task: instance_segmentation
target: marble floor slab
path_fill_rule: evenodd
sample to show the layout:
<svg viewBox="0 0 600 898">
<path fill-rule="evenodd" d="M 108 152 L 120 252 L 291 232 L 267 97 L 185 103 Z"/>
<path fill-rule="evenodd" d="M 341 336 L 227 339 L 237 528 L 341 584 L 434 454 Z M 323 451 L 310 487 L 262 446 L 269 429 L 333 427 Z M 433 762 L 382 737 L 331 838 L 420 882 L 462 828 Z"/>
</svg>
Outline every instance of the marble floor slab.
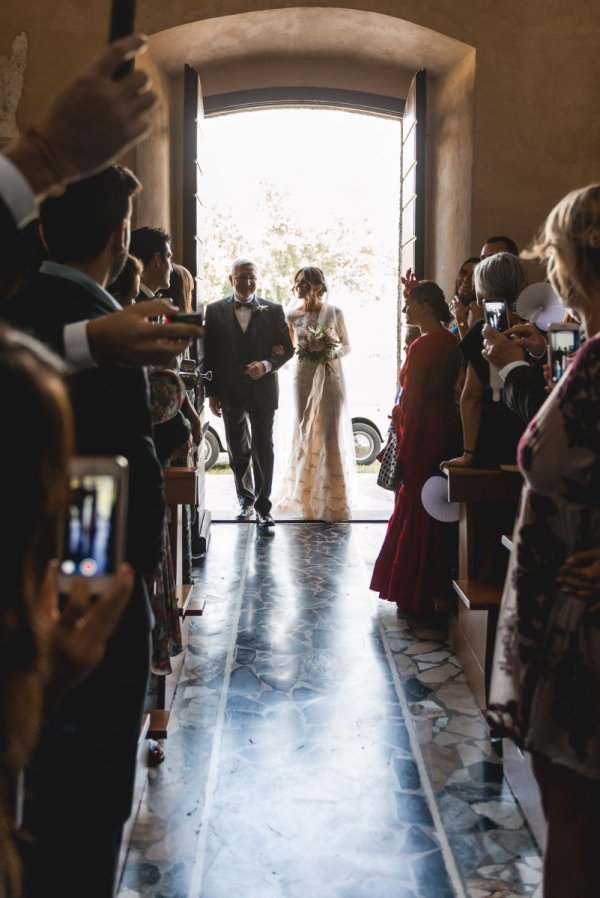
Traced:
<svg viewBox="0 0 600 898">
<path fill-rule="evenodd" d="M 369 573 L 384 533 L 385 524 L 279 524 L 271 535 L 262 535 L 253 524 L 215 524 L 205 565 L 196 571 L 198 586 L 208 600 L 203 618 L 191 620 L 189 651 L 176 694 L 164 765 L 152 771 L 137 820 L 119 894 L 120 898 L 314 898 L 502 898 L 539 895 L 540 857 L 516 804 L 502 781 L 500 763 L 492 751 L 481 715 L 442 630 L 396 616 L 395 606 L 376 599 L 368 589 Z"/>
</svg>

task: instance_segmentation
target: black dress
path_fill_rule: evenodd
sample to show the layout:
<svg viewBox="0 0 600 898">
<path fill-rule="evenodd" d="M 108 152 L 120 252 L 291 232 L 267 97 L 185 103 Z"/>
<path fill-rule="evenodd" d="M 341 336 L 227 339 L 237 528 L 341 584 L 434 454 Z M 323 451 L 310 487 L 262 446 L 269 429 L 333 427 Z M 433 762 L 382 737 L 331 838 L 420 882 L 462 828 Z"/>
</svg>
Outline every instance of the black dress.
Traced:
<svg viewBox="0 0 600 898">
<path fill-rule="evenodd" d="M 524 421 L 508 407 L 502 399 L 495 402 L 490 384 L 489 363 L 482 357 L 483 342 L 482 331 L 485 321 L 476 321 L 458 345 L 466 364 L 470 363 L 485 389 L 482 398 L 481 418 L 478 436 L 474 447 L 475 457 L 475 466 L 483 468 L 497 467 L 502 464 L 516 464 L 517 446 L 525 426 Z"/>
</svg>

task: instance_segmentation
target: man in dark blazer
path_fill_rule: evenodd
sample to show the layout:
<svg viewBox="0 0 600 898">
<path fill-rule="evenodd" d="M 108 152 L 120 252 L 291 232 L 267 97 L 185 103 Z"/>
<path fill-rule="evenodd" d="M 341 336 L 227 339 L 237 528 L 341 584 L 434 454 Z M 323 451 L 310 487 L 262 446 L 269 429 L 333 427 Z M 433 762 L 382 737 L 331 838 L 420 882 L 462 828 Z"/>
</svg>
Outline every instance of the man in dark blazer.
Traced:
<svg viewBox="0 0 600 898">
<path fill-rule="evenodd" d="M 67 898 L 111 898 L 123 824 L 130 814 L 140 725 L 150 665 L 149 640 L 152 618 L 142 577 L 154 573 L 162 557 L 165 509 L 162 470 L 155 453 L 149 407 L 147 377 L 143 368 L 105 363 L 70 376 L 78 454 L 96 456 L 124 455 L 129 463 L 129 507 L 125 558 L 135 570 L 135 584 L 131 602 L 107 646 L 106 655 L 94 672 L 48 713 L 27 783 L 31 799 L 25 810 L 24 827 L 40 842 L 35 862 L 25 865 L 25 896 L 51 893 Z M 69 186 L 60 198 L 46 200 L 41 209 L 41 222 L 50 257 L 23 292 L 0 304 L 0 317 L 43 340 L 55 326 L 109 315 L 119 306 L 104 288 L 124 264 L 128 247 L 132 197 L 139 188 L 138 180 L 126 170 L 114 164 L 97 175 Z"/>
<path fill-rule="evenodd" d="M 212 371 L 212 380 L 205 385 L 211 411 L 224 420 L 229 456 L 239 503 L 238 520 L 250 520 L 256 512 L 258 525 L 262 527 L 273 526 L 270 497 L 273 477 L 273 422 L 278 403 L 277 370 L 291 358 L 294 352 L 282 306 L 255 296 L 258 268 L 251 260 L 239 258 L 233 263 L 229 280 L 233 288 L 233 295 L 207 305 L 205 316 L 204 351 L 204 366 L 206 371 Z M 282 347 L 281 355 L 274 352 L 275 347 Z"/>
</svg>

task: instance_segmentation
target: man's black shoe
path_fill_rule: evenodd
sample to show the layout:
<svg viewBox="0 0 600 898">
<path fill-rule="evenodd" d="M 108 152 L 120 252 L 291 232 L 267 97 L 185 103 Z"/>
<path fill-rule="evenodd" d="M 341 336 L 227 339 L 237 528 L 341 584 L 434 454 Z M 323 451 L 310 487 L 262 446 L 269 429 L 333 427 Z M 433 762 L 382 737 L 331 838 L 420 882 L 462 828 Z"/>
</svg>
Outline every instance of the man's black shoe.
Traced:
<svg viewBox="0 0 600 898">
<path fill-rule="evenodd" d="M 257 523 L 260 528 L 275 527 L 275 522 L 271 515 L 269 514 L 264 515 L 258 512 L 257 513 Z"/>
<path fill-rule="evenodd" d="M 240 505 L 236 518 L 239 521 L 250 521 L 254 517 L 255 513 L 254 507 L 251 505 Z"/>
</svg>

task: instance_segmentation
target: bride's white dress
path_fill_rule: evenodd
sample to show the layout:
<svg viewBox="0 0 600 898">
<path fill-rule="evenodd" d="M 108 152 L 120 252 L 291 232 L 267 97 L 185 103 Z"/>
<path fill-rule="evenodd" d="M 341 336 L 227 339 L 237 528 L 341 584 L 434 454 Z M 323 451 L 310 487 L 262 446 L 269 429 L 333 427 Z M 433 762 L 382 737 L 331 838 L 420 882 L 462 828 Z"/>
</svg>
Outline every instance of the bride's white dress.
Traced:
<svg viewBox="0 0 600 898">
<path fill-rule="evenodd" d="M 285 449 L 280 455 L 286 458 L 280 468 L 274 499 L 274 513 L 289 515 L 307 520 L 344 521 L 351 517 L 351 481 L 355 463 L 351 423 L 347 406 L 341 358 L 351 350 L 342 312 L 339 308 L 324 303 L 320 313 L 310 314 L 304 311 L 291 311 L 287 322 L 295 329 L 296 343 L 306 334 L 308 327 L 318 324 L 330 329 L 341 343 L 330 363 L 332 371 L 308 361 L 299 361 L 296 354 L 290 362 L 292 381 L 291 409 L 287 409 L 287 417 L 291 416 L 291 423 L 286 426 Z"/>
</svg>

